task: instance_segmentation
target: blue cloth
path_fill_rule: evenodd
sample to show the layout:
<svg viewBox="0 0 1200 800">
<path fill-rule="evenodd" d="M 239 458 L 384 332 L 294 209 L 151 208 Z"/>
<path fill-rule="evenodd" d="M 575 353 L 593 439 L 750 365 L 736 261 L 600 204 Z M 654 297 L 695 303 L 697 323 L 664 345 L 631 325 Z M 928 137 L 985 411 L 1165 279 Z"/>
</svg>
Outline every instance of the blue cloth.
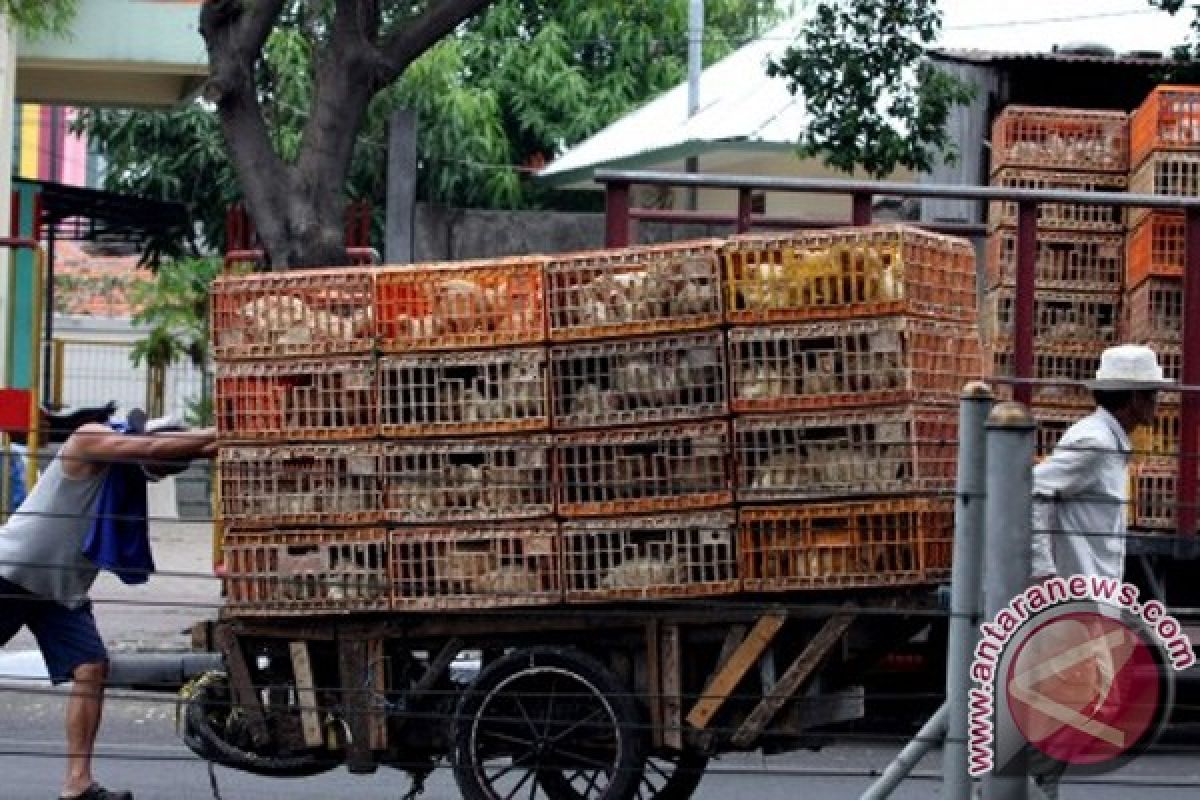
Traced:
<svg viewBox="0 0 1200 800">
<path fill-rule="evenodd" d="M 25 471 L 24 452 L 10 446 L 8 453 L 8 462 L 10 486 L 10 505 L 9 512 L 14 514 L 24 501 L 26 493 L 25 488 Z"/>
<path fill-rule="evenodd" d="M 113 463 L 109 467 L 98 497 L 93 524 L 84 541 L 83 554 L 99 568 L 113 573 L 126 585 L 144 584 L 155 569 L 148 533 L 147 510 L 147 477 L 139 464 Z"/>
</svg>

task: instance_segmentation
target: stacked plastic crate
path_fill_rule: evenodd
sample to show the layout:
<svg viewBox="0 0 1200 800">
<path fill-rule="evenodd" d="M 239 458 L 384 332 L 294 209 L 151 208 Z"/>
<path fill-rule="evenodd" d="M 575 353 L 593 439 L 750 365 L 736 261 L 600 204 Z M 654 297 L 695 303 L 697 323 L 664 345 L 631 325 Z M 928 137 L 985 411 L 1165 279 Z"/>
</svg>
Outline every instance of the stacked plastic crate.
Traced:
<svg viewBox="0 0 1200 800">
<path fill-rule="evenodd" d="M 728 336 L 736 495 L 739 506 L 739 550 L 743 589 L 753 591 L 892 585 L 937 580 L 950 565 L 954 503 L 947 497 L 955 478 L 956 401 L 965 379 L 982 374 L 977 325 L 974 254 L 968 243 L 901 225 L 800 234 L 743 236 L 729 241 L 722 249 Z"/>
<path fill-rule="evenodd" d="M 1039 453 L 1049 452 L 1065 428 L 1091 406 L 1090 394 L 1082 387 L 1053 383 L 1089 380 L 1097 369 L 1101 352 L 1117 340 L 1123 280 L 1125 215 L 1120 207 L 1080 203 L 1053 203 L 1039 205 L 1035 275 L 1034 337 L 1035 349 L 1034 378 L 1047 382 L 1033 388 L 1033 411 L 1040 424 Z M 1128 182 L 1128 116 L 1121 112 L 1009 106 L 997 117 L 992 130 L 993 185 L 1014 188 L 1117 192 L 1126 190 Z M 1012 377 L 1017 241 L 1017 203 L 992 202 L 989 212 L 987 287 L 982 330 L 990 351 L 990 373 L 999 378 Z M 1001 383 L 1001 396 L 1011 390 Z"/>
<path fill-rule="evenodd" d="M 545 281 L 549 316 L 552 415 L 558 511 L 561 521 L 565 597 L 568 602 L 713 595 L 738 591 L 736 537 L 729 455 L 728 367 L 723 336 L 716 240 L 560 255 L 547 260 Z"/>
<path fill-rule="evenodd" d="M 1157 352 L 1167 377 L 1178 381 L 1181 371 L 1185 226 L 1182 211 L 1132 209 L 1128 247 L 1127 294 L 1124 321 L 1126 339 L 1151 346 Z M 1200 197 L 1200 86 L 1161 86 L 1152 91 L 1131 117 L 1131 192 L 1188 197 Z M 1141 431 L 1135 440 L 1136 459 L 1132 470 L 1134 485 L 1134 525 L 1145 530 L 1175 529 L 1175 460 L 1180 451 L 1178 395 L 1166 394 L 1160 399 L 1160 411 L 1152 429 Z M 1195 442 L 1187 449 L 1195 452 Z"/>
<path fill-rule="evenodd" d="M 324 610 L 389 610 L 392 594 L 387 573 L 389 551 L 377 474 L 378 450 L 372 440 L 378 432 L 371 274 L 347 270 L 271 274 L 218 279 L 212 293 L 214 353 L 217 362 L 216 411 L 221 445 L 218 463 L 226 589 L 230 610 L 246 613 L 304 614 Z"/>
</svg>

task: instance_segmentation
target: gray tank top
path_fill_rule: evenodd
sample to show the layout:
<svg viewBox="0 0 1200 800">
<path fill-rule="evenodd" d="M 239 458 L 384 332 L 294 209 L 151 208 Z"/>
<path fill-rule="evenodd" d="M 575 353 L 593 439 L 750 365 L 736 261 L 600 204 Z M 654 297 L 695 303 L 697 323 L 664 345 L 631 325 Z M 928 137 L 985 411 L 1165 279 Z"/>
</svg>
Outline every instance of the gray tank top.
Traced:
<svg viewBox="0 0 1200 800">
<path fill-rule="evenodd" d="M 99 494 L 108 469 L 91 478 L 72 479 L 63 472 L 60 458 L 54 458 L 20 508 L 0 530 L 0 576 L 38 595 L 52 599 L 69 608 L 79 608 L 87 602 L 87 595 L 99 571 L 82 553 L 84 541 L 93 524 Z"/>
</svg>

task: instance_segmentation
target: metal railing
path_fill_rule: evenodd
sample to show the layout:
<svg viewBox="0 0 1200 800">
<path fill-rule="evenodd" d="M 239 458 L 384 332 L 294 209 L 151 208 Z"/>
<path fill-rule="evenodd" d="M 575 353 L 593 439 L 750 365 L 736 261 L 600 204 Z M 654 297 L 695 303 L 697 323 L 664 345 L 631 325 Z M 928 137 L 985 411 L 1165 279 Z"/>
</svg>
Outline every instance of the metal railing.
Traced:
<svg viewBox="0 0 1200 800">
<path fill-rule="evenodd" d="M 787 227 L 819 227 L 825 225 L 752 214 L 752 194 L 757 191 L 850 196 L 852 210 L 851 219 L 841 224 L 870 225 L 873 198 L 883 196 L 1013 202 L 1017 204 L 1016 270 L 1012 383 L 1014 400 L 1029 406 L 1033 392 L 1035 275 L 1038 209 L 1042 203 L 1083 203 L 1125 208 L 1143 208 L 1183 212 L 1186 221 L 1183 293 L 1181 441 L 1195 443 L 1200 432 L 1200 360 L 1200 278 L 1191 267 L 1200 259 L 1200 199 L 1141 194 L 904 183 L 645 171 L 596 170 L 595 179 L 606 189 L 606 247 L 620 247 L 630 245 L 633 219 L 685 222 L 704 221 L 732 222 L 739 234 L 759 225 L 777 227 L 790 220 L 798 223 Z M 631 205 L 631 188 L 636 185 L 736 191 L 738 211 L 733 215 L 705 215 L 703 220 L 691 212 L 638 210 Z M 1200 457 L 1193 448 L 1180 451 L 1177 477 L 1177 532 L 1188 537 L 1197 531 Z M 932 230 L 950 232 L 945 225 L 922 225 Z M 971 226 L 971 232 L 982 232 L 982 226 Z"/>
</svg>

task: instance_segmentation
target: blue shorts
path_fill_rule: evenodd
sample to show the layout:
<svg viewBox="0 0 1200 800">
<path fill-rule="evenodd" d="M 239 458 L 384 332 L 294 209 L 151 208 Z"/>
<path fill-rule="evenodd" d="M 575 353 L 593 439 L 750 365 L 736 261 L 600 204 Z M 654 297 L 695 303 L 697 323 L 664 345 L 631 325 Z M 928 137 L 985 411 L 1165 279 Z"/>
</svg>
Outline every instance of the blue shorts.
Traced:
<svg viewBox="0 0 1200 800">
<path fill-rule="evenodd" d="M 0 577 L 0 646 L 7 644 L 24 627 L 28 627 L 36 639 L 52 681 L 55 685 L 71 681 L 76 667 L 87 664 L 108 662 L 107 652 L 99 633 L 89 604 L 73 610 L 55 602 L 38 596 Z"/>
</svg>

